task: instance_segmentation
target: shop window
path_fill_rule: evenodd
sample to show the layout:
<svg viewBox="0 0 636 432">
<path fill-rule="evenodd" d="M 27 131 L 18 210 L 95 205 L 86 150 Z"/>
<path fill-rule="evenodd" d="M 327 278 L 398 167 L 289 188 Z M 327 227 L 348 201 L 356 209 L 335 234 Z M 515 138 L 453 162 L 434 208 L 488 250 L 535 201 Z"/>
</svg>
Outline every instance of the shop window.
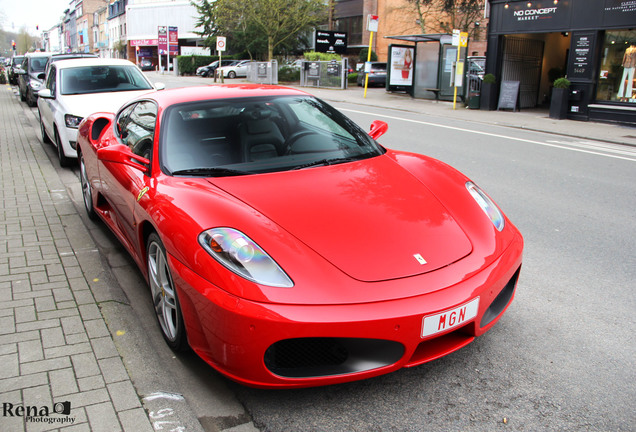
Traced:
<svg viewBox="0 0 636 432">
<path fill-rule="evenodd" d="M 348 45 L 362 45 L 362 16 L 354 16 L 352 17 L 339 18 L 335 20 L 335 31 L 348 32 Z"/>
<path fill-rule="evenodd" d="M 603 47 L 599 81 L 597 93 L 597 100 L 621 102 L 636 104 L 636 30 L 614 30 L 606 32 Z"/>
</svg>

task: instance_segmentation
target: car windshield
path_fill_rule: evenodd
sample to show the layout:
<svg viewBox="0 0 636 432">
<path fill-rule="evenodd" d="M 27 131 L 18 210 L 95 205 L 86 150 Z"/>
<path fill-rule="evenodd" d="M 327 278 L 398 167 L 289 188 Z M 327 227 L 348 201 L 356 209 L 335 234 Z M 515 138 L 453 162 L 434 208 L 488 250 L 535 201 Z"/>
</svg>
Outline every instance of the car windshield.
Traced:
<svg viewBox="0 0 636 432">
<path fill-rule="evenodd" d="M 282 96 L 278 97 L 216 100 L 182 104 L 169 108 L 163 120 L 160 159 L 163 170 L 171 175 L 229 176 L 283 171 L 349 162 L 379 155 L 385 151 L 373 139 L 352 121 L 324 102 L 310 96 Z"/>
<path fill-rule="evenodd" d="M 48 57 L 32 57 L 30 61 L 30 66 L 31 71 L 36 72 L 42 72 L 44 71 L 48 61 Z"/>
<path fill-rule="evenodd" d="M 60 88 L 61 94 L 65 95 L 95 93 L 117 91 L 127 91 L 148 90 L 153 89 L 136 66 L 122 65 L 99 65 L 97 66 L 87 66 L 64 69 L 61 69 L 60 74 L 61 87 Z"/>
</svg>

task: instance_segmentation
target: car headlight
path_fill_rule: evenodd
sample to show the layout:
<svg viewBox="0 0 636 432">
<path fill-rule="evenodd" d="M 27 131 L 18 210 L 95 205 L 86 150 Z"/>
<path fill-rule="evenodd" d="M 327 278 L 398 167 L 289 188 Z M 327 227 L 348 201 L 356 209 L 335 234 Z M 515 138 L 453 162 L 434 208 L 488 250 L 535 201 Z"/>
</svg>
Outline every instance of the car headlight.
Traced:
<svg viewBox="0 0 636 432">
<path fill-rule="evenodd" d="M 259 284 L 276 287 L 293 287 L 293 282 L 274 260 L 268 254 L 246 235 L 235 229 L 222 227 L 206 230 L 199 235 L 198 240 L 202 247 L 217 261 L 231 271 L 246 279 Z"/>
<path fill-rule="evenodd" d="M 505 222 L 503 214 L 501 212 L 491 199 L 478 187 L 473 182 L 467 182 L 466 187 L 471 195 L 479 205 L 484 212 L 489 218 L 498 231 L 500 231 L 504 228 Z"/>
<path fill-rule="evenodd" d="M 76 116 L 68 114 L 66 114 L 65 117 L 65 121 L 66 127 L 71 128 L 75 128 L 76 130 L 83 119 L 83 117 Z"/>
</svg>

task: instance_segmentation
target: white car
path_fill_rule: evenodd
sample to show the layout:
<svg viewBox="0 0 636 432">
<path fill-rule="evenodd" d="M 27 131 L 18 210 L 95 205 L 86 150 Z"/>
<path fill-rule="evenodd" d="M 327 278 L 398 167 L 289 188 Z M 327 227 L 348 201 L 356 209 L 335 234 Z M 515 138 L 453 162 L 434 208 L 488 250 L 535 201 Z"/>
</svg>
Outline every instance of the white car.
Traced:
<svg viewBox="0 0 636 432">
<path fill-rule="evenodd" d="M 73 158 L 77 158 L 77 137 L 78 127 L 83 118 L 95 112 L 115 112 L 126 102 L 144 93 L 164 88 L 163 84 L 157 83 L 156 88 L 133 63 L 127 60 L 94 58 L 96 59 L 85 59 L 63 60 L 51 64 L 45 83 L 45 87 L 39 92 L 38 107 L 43 142 L 48 143 L 53 142 L 56 146 L 61 166 L 69 166 Z"/>
<path fill-rule="evenodd" d="M 240 60 L 237 64 L 228 66 L 224 66 L 217 69 L 217 71 L 221 71 L 224 77 L 230 78 L 243 77 L 247 77 L 248 67 L 252 60 Z"/>
</svg>

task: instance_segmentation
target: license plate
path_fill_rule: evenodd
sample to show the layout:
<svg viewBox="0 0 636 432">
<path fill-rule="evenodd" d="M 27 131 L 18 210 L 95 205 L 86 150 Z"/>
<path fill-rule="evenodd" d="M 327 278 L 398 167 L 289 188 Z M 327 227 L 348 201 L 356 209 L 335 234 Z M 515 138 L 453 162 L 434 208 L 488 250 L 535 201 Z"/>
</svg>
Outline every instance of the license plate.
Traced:
<svg viewBox="0 0 636 432">
<path fill-rule="evenodd" d="M 473 319 L 477 316 L 479 303 L 479 296 L 469 302 L 455 308 L 446 310 L 436 314 L 423 317 L 422 330 L 422 338 L 428 337 L 440 333 L 444 332 L 457 327 Z"/>
</svg>

